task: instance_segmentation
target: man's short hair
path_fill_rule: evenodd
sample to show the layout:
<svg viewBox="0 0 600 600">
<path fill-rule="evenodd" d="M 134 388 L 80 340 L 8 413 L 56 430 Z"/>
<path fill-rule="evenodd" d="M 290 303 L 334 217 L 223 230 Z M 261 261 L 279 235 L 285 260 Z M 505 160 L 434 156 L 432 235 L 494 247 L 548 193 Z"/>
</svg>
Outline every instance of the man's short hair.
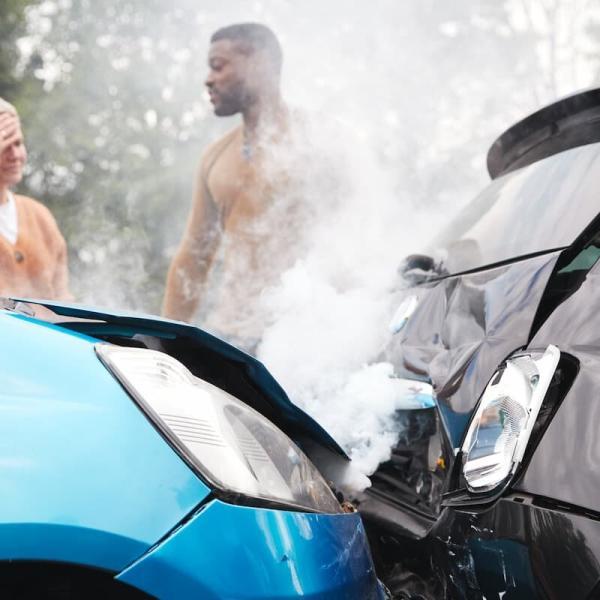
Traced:
<svg viewBox="0 0 600 600">
<path fill-rule="evenodd" d="M 2 98 L 0 96 L 0 113 L 3 113 L 7 112 L 12 113 L 16 115 L 18 115 L 16 108 L 10 103 Z"/>
<path fill-rule="evenodd" d="M 283 59 L 281 46 L 274 32 L 268 27 L 259 23 L 242 23 L 228 26 L 218 29 L 210 38 L 211 43 L 224 39 L 239 42 L 242 52 L 251 53 L 258 51 L 264 51 L 272 63 L 274 69 L 278 74 L 280 73 Z"/>
</svg>

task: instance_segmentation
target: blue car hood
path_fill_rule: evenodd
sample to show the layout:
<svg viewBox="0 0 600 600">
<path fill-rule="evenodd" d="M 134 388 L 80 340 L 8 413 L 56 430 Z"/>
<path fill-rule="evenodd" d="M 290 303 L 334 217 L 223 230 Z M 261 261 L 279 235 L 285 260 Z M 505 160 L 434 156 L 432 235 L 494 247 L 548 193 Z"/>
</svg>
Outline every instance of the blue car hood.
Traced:
<svg viewBox="0 0 600 600">
<path fill-rule="evenodd" d="M 0 310 L 0 543 L 0 560 L 50 560 L 87 564 L 117 572 L 145 552 L 195 510 L 210 495 L 210 490 L 166 443 L 112 375 L 99 361 L 95 352 L 96 339 L 18 314 Z"/>
<path fill-rule="evenodd" d="M 293 437 L 295 433 L 307 437 L 349 461 L 345 452 L 329 434 L 312 418 L 290 401 L 286 393 L 260 361 L 214 336 L 196 327 L 182 322 L 165 319 L 156 316 L 124 311 L 109 311 L 73 304 L 17 298 L 12 298 L 13 303 L 26 303 L 25 309 L 43 305 L 57 316 L 52 319 L 57 325 L 83 332 L 91 336 L 100 337 L 111 334 L 127 336 L 140 335 L 155 336 L 164 340 L 165 344 L 174 343 L 178 340 L 185 340 L 186 351 L 171 353 L 193 371 L 194 363 L 209 358 L 212 364 L 211 371 L 223 370 L 223 378 L 211 381 L 226 390 L 230 373 L 242 377 L 247 385 L 254 390 L 254 401 L 240 397 Z M 235 389 L 228 389 L 232 394 L 240 396 Z"/>
</svg>

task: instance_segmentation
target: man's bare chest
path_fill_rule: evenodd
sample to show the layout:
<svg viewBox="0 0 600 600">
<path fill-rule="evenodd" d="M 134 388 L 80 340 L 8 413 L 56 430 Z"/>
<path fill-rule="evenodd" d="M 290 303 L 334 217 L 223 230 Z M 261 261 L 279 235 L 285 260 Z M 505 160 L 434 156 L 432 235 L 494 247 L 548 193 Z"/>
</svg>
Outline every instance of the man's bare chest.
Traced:
<svg viewBox="0 0 600 600">
<path fill-rule="evenodd" d="M 267 169 L 263 161 L 258 158 L 249 161 L 243 157 L 240 149 L 234 147 L 220 157 L 213 166 L 207 179 L 208 192 L 221 212 L 224 229 L 232 230 L 258 218 L 266 212 L 273 201 L 274 189 Z"/>
</svg>

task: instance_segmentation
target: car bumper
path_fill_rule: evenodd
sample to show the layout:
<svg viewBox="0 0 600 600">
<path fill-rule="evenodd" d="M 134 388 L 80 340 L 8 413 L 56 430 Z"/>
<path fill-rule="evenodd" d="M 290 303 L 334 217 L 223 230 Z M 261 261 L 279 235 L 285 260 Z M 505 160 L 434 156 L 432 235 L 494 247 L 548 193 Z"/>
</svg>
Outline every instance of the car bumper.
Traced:
<svg viewBox="0 0 600 600">
<path fill-rule="evenodd" d="M 364 600 L 385 598 L 383 588 L 376 578 L 363 524 L 358 514 L 321 515 L 232 505 L 215 500 L 208 503 L 184 524 L 119 575 L 118 579 L 152 595 L 162 598 L 244 599 L 337 598 Z"/>
<path fill-rule="evenodd" d="M 445 597 L 458 598 L 484 597 L 489 598 L 508 597 L 517 599 L 552 598 L 588 599 L 598 597 L 600 576 L 600 521 L 550 499 L 542 499 L 517 493 L 500 500 L 490 509 L 479 512 L 465 512 L 453 509 L 446 510 L 428 537 L 435 542 L 433 556 L 428 552 L 428 559 L 435 562 L 439 576 L 447 585 Z"/>
</svg>

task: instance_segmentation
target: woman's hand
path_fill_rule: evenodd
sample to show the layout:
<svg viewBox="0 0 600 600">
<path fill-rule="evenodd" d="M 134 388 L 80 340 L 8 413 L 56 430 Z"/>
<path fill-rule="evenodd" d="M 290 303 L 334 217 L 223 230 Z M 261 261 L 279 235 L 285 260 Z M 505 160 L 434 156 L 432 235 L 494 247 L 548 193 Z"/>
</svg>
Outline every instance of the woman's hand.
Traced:
<svg viewBox="0 0 600 600">
<path fill-rule="evenodd" d="M 9 112 L 0 113 L 0 154 L 14 143 L 22 139 L 22 135 L 19 118 L 14 114 Z"/>
</svg>

